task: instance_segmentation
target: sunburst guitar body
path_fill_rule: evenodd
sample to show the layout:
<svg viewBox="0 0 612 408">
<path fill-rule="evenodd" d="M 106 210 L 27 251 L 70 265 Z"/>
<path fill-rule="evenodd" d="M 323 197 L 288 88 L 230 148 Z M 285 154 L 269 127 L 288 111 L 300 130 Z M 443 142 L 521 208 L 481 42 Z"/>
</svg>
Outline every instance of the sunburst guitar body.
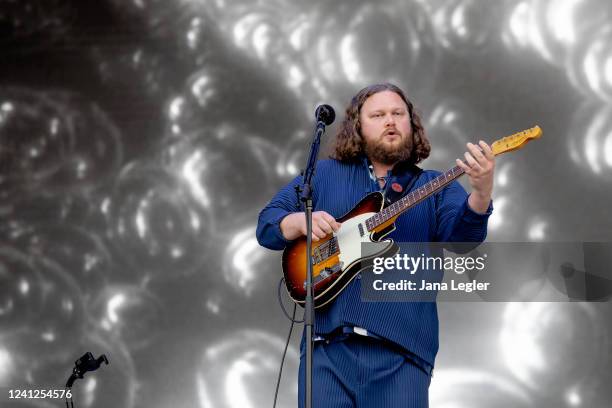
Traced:
<svg viewBox="0 0 612 408">
<path fill-rule="evenodd" d="M 382 193 L 375 192 L 368 195 L 359 202 L 353 209 L 343 216 L 336 220 L 341 223 L 339 230 L 323 239 L 313 243 L 313 285 L 316 307 L 321 307 L 332 301 L 351 280 L 356 277 L 362 267 L 362 261 L 374 257 L 391 255 L 396 252 L 397 247 L 392 240 L 380 240 L 383 236 L 391 232 L 394 228 L 393 224 L 373 232 L 366 231 L 365 221 L 382 210 L 384 203 Z M 282 263 L 286 286 L 292 299 L 302 306 L 306 295 L 306 239 L 303 237 L 292 242 L 283 252 Z M 362 256 L 362 243 L 373 243 L 364 247 L 372 248 L 372 253 Z"/>
</svg>

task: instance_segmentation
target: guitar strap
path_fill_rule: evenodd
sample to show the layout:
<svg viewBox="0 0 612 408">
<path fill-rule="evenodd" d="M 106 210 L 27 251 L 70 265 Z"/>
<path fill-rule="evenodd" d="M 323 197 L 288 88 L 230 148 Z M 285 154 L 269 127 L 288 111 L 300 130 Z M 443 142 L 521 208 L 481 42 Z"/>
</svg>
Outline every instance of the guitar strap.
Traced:
<svg viewBox="0 0 612 408">
<path fill-rule="evenodd" d="M 412 188 L 419 177 L 423 170 L 414 164 L 408 163 L 398 163 L 392 170 L 390 175 L 386 181 L 383 193 L 385 200 L 385 207 L 392 204 L 407 194 Z"/>
</svg>

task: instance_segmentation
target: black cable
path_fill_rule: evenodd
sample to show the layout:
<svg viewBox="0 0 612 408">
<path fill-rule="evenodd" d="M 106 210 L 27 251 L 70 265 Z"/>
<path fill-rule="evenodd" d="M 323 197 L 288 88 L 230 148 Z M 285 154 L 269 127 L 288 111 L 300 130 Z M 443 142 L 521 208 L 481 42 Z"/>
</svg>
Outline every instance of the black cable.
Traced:
<svg viewBox="0 0 612 408">
<path fill-rule="evenodd" d="M 74 408 L 74 405 L 72 397 L 72 389 L 67 387 L 65 389 L 66 392 L 65 397 L 66 408 Z M 69 400 L 68 393 L 70 393 L 70 398 Z M 69 407 L 69 403 L 70 401 L 70 405 Z"/>
<path fill-rule="evenodd" d="M 296 306 L 294 302 L 294 308 L 293 317 L 290 317 L 285 308 L 283 304 L 281 294 L 281 290 L 284 280 L 284 277 L 280 279 L 277 293 L 278 297 L 279 304 L 283 312 L 288 319 L 293 323 L 302 323 L 304 322 L 303 318 L 302 320 L 295 320 L 295 316 Z"/>
<path fill-rule="evenodd" d="M 280 383 L 282 375 L 283 366 L 292 333 L 293 327 L 296 322 L 295 318 L 296 310 L 296 305 L 294 302 L 293 307 L 293 316 L 290 318 L 291 322 L 289 331 L 285 347 L 283 353 L 280 365 L 279 373 L 274 396 L 273 408 L 275 408 L 277 400 Z M 280 291 L 279 293 L 279 300 L 280 298 Z M 285 279 L 281 279 L 281 282 Z M 284 308 L 283 306 L 283 311 L 285 311 Z M 288 315 L 287 313 L 287 317 L 289 317 Z M 282 302 L 281 305 L 282 308 Z"/>
</svg>

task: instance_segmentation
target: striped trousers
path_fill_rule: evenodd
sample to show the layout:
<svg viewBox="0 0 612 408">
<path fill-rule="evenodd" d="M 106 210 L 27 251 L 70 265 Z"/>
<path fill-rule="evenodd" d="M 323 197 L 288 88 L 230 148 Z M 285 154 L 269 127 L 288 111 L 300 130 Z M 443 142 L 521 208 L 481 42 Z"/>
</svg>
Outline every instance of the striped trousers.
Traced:
<svg viewBox="0 0 612 408">
<path fill-rule="evenodd" d="M 364 336 L 352 335 L 339 341 L 323 342 L 315 342 L 313 354 L 313 408 L 365 408 L 369 407 L 384 408 L 428 408 L 428 389 L 432 378 L 423 369 L 412 363 L 410 359 L 396 351 L 391 349 L 378 340 Z M 298 407 L 304 408 L 305 378 L 305 349 L 302 342 L 298 380 Z"/>
</svg>

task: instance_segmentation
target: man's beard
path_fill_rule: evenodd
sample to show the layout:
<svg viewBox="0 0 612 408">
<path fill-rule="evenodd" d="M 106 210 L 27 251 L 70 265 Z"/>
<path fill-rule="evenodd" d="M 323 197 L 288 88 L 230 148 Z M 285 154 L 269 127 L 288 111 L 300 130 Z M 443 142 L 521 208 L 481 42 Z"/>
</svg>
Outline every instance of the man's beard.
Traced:
<svg viewBox="0 0 612 408">
<path fill-rule="evenodd" d="M 365 152 L 369 159 L 372 161 L 388 165 L 392 165 L 398 162 L 408 160 L 410 156 L 412 148 L 412 136 L 404 137 L 398 146 L 390 146 L 381 140 L 379 140 L 365 144 Z"/>
</svg>

